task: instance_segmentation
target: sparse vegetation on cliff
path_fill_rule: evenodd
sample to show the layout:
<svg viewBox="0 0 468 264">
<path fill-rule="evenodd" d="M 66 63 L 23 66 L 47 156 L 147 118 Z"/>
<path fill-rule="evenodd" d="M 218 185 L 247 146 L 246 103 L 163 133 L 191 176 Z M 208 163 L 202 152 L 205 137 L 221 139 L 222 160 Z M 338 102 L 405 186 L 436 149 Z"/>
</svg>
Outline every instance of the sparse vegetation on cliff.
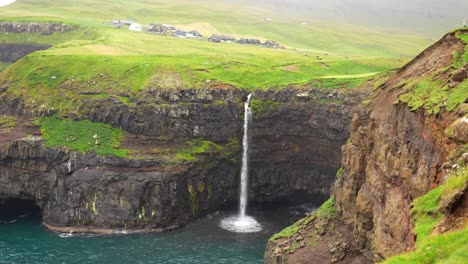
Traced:
<svg viewBox="0 0 468 264">
<path fill-rule="evenodd" d="M 219 152 L 222 148 L 223 147 L 213 142 L 206 140 L 198 139 L 194 139 L 196 140 L 192 140 L 188 141 L 188 143 L 187 148 L 180 149 L 180 150 L 176 152 L 174 157 L 173 160 L 176 161 L 195 161 L 199 155 L 212 153 L 215 152 Z"/>
<path fill-rule="evenodd" d="M 91 152 L 91 151 L 101 155 L 123 157 L 127 156 L 128 150 L 119 148 L 120 142 L 123 138 L 123 132 L 119 129 L 114 128 L 106 124 L 91 122 L 87 120 L 79 121 L 75 121 L 67 119 L 61 120 L 54 116 L 50 117 L 43 117 L 37 120 L 37 124 L 41 126 L 41 131 L 46 142 L 45 145 L 48 147 L 66 147 L 72 150 L 84 153 Z"/>
<path fill-rule="evenodd" d="M 318 88 L 337 89 L 341 88 L 348 89 L 352 89 L 363 83 L 365 81 L 372 75 L 361 77 L 356 76 L 356 78 L 327 78 L 317 79 L 313 81 L 311 87 L 314 88 Z"/>
<path fill-rule="evenodd" d="M 452 53 L 452 66 L 441 69 L 433 74 L 422 78 L 413 78 L 400 83 L 403 87 L 404 91 L 398 99 L 402 102 L 407 103 L 412 110 L 423 108 L 427 114 L 438 114 L 443 107 L 449 111 L 455 111 L 459 104 L 463 103 L 468 97 L 468 81 L 463 81 L 460 83 L 448 83 L 442 76 L 448 73 L 452 74 L 466 63 L 468 63 L 468 33 L 457 32 L 456 35 L 461 41 L 465 43 L 465 48 L 461 51 L 456 51 Z"/>
<path fill-rule="evenodd" d="M 0 116 L 0 128 L 10 128 L 16 126 L 17 122 L 17 118 L 12 116 Z"/>
<path fill-rule="evenodd" d="M 281 103 L 280 102 L 276 102 L 269 100 L 265 100 L 251 99 L 250 106 L 253 114 L 255 118 L 260 118 L 264 115 L 276 110 L 278 110 L 277 109 Z"/>
<path fill-rule="evenodd" d="M 334 206 L 333 197 L 332 197 L 324 203 L 312 214 L 300 220 L 294 224 L 284 229 L 280 232 L 272 236 L 268 241 L 273 241 L 282 238 L 289 238 L 296 234 L 299 230 L 312 221 L 318 218 L 323 219 L 327 221 L 335 217 L 336 210 Z"/>
<path fill-rule="evenodd" d="M 440 208 L 456 195 L 465 189 L 468 183 L 468 167 L 464 167 L 454 172 L 443 185 L 420 197 L 413 202 L 413 208 L 411 211 L 412 217 L 415 224 L 414 231 L 417 236 L 416 251 L 400 255 L 386 260 L 383 264 L 412 263 L 428 264 L 433 263 L 463 263 L 468 257 L 468 252 L 465 247 L 468 243 L 468 227 L 465 226 L 460 229 L 451 230 L 445 233 L 439 234 L 433 234 L 435 228 L 446 216 L 441 212 Z"/>
</svg>

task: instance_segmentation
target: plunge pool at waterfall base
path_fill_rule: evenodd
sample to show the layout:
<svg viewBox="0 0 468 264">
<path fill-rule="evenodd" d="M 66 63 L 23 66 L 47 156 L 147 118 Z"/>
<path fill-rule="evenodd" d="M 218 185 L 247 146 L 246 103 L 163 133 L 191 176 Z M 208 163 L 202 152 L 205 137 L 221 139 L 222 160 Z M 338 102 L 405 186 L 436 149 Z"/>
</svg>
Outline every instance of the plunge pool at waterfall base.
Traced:
<svg viewBox="0 0 468 264">
<path fill-rule="evenodd" d="M 191 264 L 206 263 L 214 264 L 219 263 L 233 264 L 262 263 L 265 247 L 269 238 L 305 214 L 315 209 L 312 204 L 296 206 L 286 206 L 274 208 L 264 207 L 250 210 L 249 215 L 257 220 L 262 225 L 262 231 L 255 233 L 235 233 L 224 230 L 219 226 L 220 221 L 229 217 L 237 215 L 237 211 L 214 213 L 193 222 L 177 230 L 164 233 L 157 233 L 111 236 L 81 235 L 60 235 L 49 232 L 41 226 L 41 217 L 39 213 L 29 214 L 13 218 L 0 218 L 0 264 L 31 263 L 61 263 L 74 264 L 97 263 L 101 264 L 134 263 L 187 263 Z"/>
</svg>

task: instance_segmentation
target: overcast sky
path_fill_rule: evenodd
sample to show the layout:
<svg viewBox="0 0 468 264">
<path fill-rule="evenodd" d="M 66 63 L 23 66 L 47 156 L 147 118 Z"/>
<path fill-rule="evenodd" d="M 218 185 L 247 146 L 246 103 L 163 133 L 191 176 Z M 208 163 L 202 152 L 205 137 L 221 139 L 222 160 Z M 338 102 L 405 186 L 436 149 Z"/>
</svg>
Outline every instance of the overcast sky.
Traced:
<svg viewBox="0 0 468 264">
<path fill-rule="evenodd" d="M 374 25 L 378 27 L 384 26 L 390 28 L 411 31 L 423 32 L 429 34 L 441 34 L 456 27 L 461 26 L 462 22 L 465 17 L 468 19 L 468 0 L 257 0 L 253 1 L 245 0 L 225 0 L 225 1 L 246 3 L 256 5 L 270 9 L 275 12 L 287 13 L 294 16 L 313 19 L 316 18 L 338 20 L 357 24 Z"/>
</svg>

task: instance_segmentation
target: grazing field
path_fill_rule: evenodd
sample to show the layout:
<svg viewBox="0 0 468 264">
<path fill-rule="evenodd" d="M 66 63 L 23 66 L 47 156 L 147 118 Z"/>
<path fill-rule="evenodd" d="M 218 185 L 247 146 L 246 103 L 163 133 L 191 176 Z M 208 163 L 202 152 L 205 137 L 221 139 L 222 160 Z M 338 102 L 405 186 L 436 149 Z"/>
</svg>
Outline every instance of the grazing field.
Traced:
<svg viewBox="0 0 468 264">
<path fill-rule="evenodd" d="M 96 27 L 106 27 L 112 19 L 129 19 L 143 24 L 156 23 L 167 23 L 184 28 L 198 30 L 206 35 L 216 33 L 232 34 L 238 36 L 253 36 L 264 39 L 273 39 L 289 47 L 341 53 L 350 55 L 357 54 L 376 56 L 413 56 L 431 42 L 421 36 L 409 34 L 397 34 L 384 31 L 374 28 L 368 28 L 327 21 L 313 20 L 303 17 L 290 17 L 249 6 L 245 6 L 229 4 L 223 1 L 210 1 L 206 0 L 190 1 L 186 0 L 166 1 L 159 0 L 147 1 L 143 0 L 129 1 L 105 0 L 86 0 L 78 1 L 66 0 L 53 2 L 42 0 L 19 0 L 13 4 L 0 9 L 0 19 L 29 21 L 33 20 L 50 21 L 63 21 Z M 272 16 L 276 17 L 273 22 L 267 22 L 263 19 Z"/>
<path fill-rule="evenodd" d="M 76 26 L 74 31 L 49 35 L 0 33 L 0 42 L 13 43 L 36 43 L 53 45 L 51 49 L 32 53 L 11 66 L 0 65 L 0 84 L 7 84 L 9 88 L 5 95 L 20 96 L 30 105 L 44 105 L 61 110 L 69 109 L 78 101 L 88 98 L 121 98 L 123 102 L 129 102 L 129 98 L 136 97 L 140 91 L 149 88 L 196 88 L 232 86 L 249 91 L 260 89 L 277 89 L 291 85 L 332 88 L 352 88 L 376 74 L 400 67 L 412 56 L 426 46 L 427 41 L 420 36 L 393 34 L 372 29 L 318 21 L 304 25 L 297 19 L 280 16 L 272 22 L 266 22 L 263 18 L 271 14 L 251 8 L 228 5 L 222 2 L 208 5 L 208 1 L 164 1 L 133 1 L 99 0 L 50 2 L 41 0 L 19 0 L 11 5 L 0 8 L 0 21 L 35 22 L 62 22 Z M 271 39 L 279 41 L 286 49 L 273 49 L 256 46 L 230 43 L 211 43 L 206 40 L 192 40 L 113 28 L 110 25 L 110 19 L 131 19 L 141 23 L 170 23 L 179 28 L 200 30 L 206 37 L 213 33 L 227 33 L 239 37 L 249 36 L 264 40 Z"/>
</svg>

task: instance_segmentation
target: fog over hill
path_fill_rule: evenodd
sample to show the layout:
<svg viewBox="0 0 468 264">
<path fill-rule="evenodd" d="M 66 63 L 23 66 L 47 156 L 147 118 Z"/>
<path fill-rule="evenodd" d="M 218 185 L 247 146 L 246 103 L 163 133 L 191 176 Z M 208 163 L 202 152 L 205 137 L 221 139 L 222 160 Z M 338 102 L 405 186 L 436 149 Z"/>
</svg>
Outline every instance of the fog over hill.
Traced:
<svg viewBox="0 0 468 264">
<path fill-rule="evenodd" d="M 244 0 L 223 0 L 232 3 L 246 4 L 246 3 L 270 10 L 278 14 L 287 14 L 302 19 L 328 19 L 366 25 L 366 26 L 385 27 L 394 30 L 420 32 L 432 37 L 440 35 L 453 28 L 461 26 L 464 18 L 468 19 L 468 1 L 462 0 L 353 0 L 256 0 L 255 2 Z"/>
</svg>

